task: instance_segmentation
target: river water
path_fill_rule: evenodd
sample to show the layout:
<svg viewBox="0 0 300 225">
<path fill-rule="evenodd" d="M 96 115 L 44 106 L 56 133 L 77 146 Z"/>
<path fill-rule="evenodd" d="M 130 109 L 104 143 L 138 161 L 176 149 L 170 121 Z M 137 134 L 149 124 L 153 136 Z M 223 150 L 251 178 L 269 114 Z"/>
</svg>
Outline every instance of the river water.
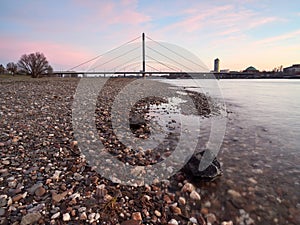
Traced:
<svg viewBox="0 0 300 225">
<path fill-rule="evenodd" d="M 176 80 L 164 80 L 164 82 L 196 91 L 205 92 L 214 97 L 216 89 L 222 93 L 228 114 L 226 116 L 227 122 L 226 131 L 218 157 L 221 162 L 223 170 L 223 176 L 215 181 L 206 183 L 202 182 L 197 183 L 201 190 L 203 200 L 207 203 L 202 208 L 203 213 L 211 212 L 215 214 L 220 222 L 226 220 L 232 220 L 234 224 L 300 224 L 300 100 L 300 80 L 277 80 L 273 79 L 259 80 L 205 80 L 180 79 Z M 205 121 L 203 129 L 203 144 L 207 139 L 209 129 Z"/>
</svg>

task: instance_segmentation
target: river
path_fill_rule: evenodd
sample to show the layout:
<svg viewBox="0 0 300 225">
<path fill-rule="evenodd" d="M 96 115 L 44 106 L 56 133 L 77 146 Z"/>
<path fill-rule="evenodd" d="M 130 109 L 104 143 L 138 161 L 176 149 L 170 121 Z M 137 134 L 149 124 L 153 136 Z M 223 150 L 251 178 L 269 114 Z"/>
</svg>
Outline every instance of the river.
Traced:
<svg viewBox="0 0 300 225">
<path fill-rule="evenodd" d="M 195 91 L 206 92 L 214 98 L 214 91 L 217 87 L 222 94 L 227 110 L 227 120 L 226 131 L 218 157 L 221 162 L 223 170 L 223 177 L 207 183 L 199 182 L 202 198 L 208 202 L 202 208 L 203 213 L 208 211 L 213 213 L 223 220 L 232 220 L 234 224 L 300 224 L 300 100 L 300 80 L 279 80 L 274 79 L 248 80 L 208 80 L 176 79 L 178 80 L 163 80 L 170 84 L 187 88 Z M 209 132 L 209 129 L 201 127 L 203 131 L 203 141 Z"/>
</svg>

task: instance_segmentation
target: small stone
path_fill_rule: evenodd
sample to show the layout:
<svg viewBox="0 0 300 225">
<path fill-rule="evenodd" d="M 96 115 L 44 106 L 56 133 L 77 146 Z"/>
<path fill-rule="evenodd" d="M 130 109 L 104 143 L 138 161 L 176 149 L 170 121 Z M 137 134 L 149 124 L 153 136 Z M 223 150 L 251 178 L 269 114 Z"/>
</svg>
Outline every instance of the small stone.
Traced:
<svg viewBox="0 0 300 225">
<path fill-rule="evenodd" d="M 201 210 L 201 214 L 206 215 L 210 212 L 209 211 L 207 208 L 202 208 Z"/>
<path fill-rule="evenodd" d="M 12 198 L 13 202 L 18 202 L 19 201 L 23 198 L 23 194 L 20 194 L 16 195 Z"/>
<path fill-rule="evenodd" d="M 168 223 L 168 225 L 178 225 L 178 224 L 177 220 L 173 219 L 171 219 Z"/>
<path fill-rule="evenodd" d="M 164 195 L 164 198 L 163 196 L 164 201 L 168 204 L 172 203 L 172 201 L 168 195 Z"/>
<path fill-rule="evenodd" d="M 140 223 L 140 221 L 132 220 L 128 220 L 123 222 L 122 221 L 121 225 L 139 225 Z"/>
<path fill-rule="evenodd" d="M 238 192 L 232 189 L 230 189 L 227 191 L 229 195 L 231 195 L 232 198 L 240 198 L 241 196 L 242 195 Z"/>
<path fill-rule="evenodd" d="M 185 205 L 186 203 L 186 199 L 183 197 L 179 197 L 178 202 L 180 205 Z"/>
<path fill-rule="evenodd" d="M 51 219 L 56 219 L 60 216 L 60 212 L 58 212 L 56 213 L 51 216 Z"/>
<path fill-rule="evenodd" d="M 182 188 L 181 191 L 184 192 L 191 192 L 195 190 L 195 189 L 194 185 L 190 183 L 186 183 Z"/>
<path fill-rule="evenodd" d="M 69 213 L 65 213 L 64 215 L 63 213 L 63 221 L 70 221 L 71 218 Z"/>
<path fill-rule="evenodd" d="M 35 184 L 32 186 L 30 186 L 32 187 L 28 189 L 28 191 L 30 194 L 34 194 L 37 188 L 41 187 L 44 185 L 41 183 L 37 183 Z"/>
<path fill-rule="evenodd" d="M 0 216 L 3 216 L 5 213 L 5 209 L 4 208 L 0 208 Z"/>
<path fill-rule="evenodd" d="M 0 207 L 6 206 L 7 202 L 7 200 L 8 196 L 6 195 L 0 195 Z"/>
<path fill-rule="evenodd" d="M 155 210 L 154 213 L 157 217 L 161 217 L 161 213 L 157 210 Z"/>
<path fill-rule="evenodd" d="M 172 205 L 171 208 L 171 209 L 174 214 L 178 214 L 179 215 L 182 213 L 180 208 L 176 206 Z"/>
<path fill-rule="evenodd" d="M 45 207 L 45 203 L 40 203 L 42 204 L 39 204 L 32 208 L 28 209 L 28 212 L 32 213 L 33 212 L 39 212 L 40 211 Z"/>
<path fill-rule="evenodd" d="M 206 215 L 207 223 L 207 225 L 210 225 L 217 221 L 216 216 L 212 213 L 210 213 Z"/>
<path fill-rule="evenodd" d="M 100 220 L 100 214 L 98 213 L 96 213 L 95 218 L 96 222 L 99 218 Z"/>
<path fill-rule="evenodd" d="M 87 220 L 88 216 L 87 218 L 86 212 L 84 212 L 80 214 L 80 220 Z"/>
<path fill-rule="evenodd" d="M 72 141 L 71 144 L 70 144 L 72 149 L 74 149 L 78 144 L 78 142 L 76 141 Z"/>
<path fill-rule="evenodd" d="M 60 194 L 58 194 L 54 192 L 52 192 L 52 200 L 58 203 L 59 202 L 63 199 L 64 199 L 66 195 L 67 195 L 69 191 L 68 190 Z"/>
<path fill-rule="evenodd" d="M 96 187 L 96 193 L 95 191 L 96 196 L 101 197 L 99 198 L 103 198 L 108 192 L 105 188 L 105 185 L 103 184 L 99 185 Z"/>
<path fill-rule="evenodd" d="M 233 225 L 233 222 L 231 221 L 224 221 L 220 224 L 223 225 Z"/>
<path fill-rule="evenodd" d="M 83 179 L 85 177 L 83 176 L 82 175 L 78 173 L 74 173 L 74 179 L 77 181 L 79 181 Z"/>
<path fill-rule="evenodd" d="M 207 208 L 210 208 L 211 206 L 211 202 L 210 201 L 206 201 L 203 206 Z"/>
<path fill-rule="evenodd" d="M 148 201 L 152 200 L 150 199 L 152 198 L 148 195 L 144 195 L 143 198 Z"/>
<path fill-rule="evenodd" d="M 61 173 L 61 171 L 57 170 L 55 170 L 55 172 L 53 176 L 52 175 L 52 179 L 57 181 L 58 180 Z"/>
<path fill-rule="evenodd" d="M 201 198 L 199 194 L 194 190 L 190 193 L 190 198 L 197 201 L 200 200 L 201 200 Z"/>
<path fill-rule="evenodd" d="M 192 217 L 188 220 L 191 222 L 195 224 L 198 224 L 198 222 L 196 218 L 194 217 Z"/>
<path fill-rule="evenodd" d="M 86 207 L 80 207 L 79 209 L 78 207 L 78 212 L 81 213 L 86 211 Z"/>
<path fill-rule="evenodd" d="M 133 213 L 132 214 L 132 219 L 138 221 L 142 221 L 142 217 L 140 212 L 135 212 Z"/>
<path fill-rule="evenodd" d="M 42 215 L 41 216 L 40 212 L 33 212 L 35 213 L 30 213 L 22 217 L 21 224 L 22 225 L 26 225 L 33 224 L 41 219 Z"/>
<path fill-rule="evenodd" d="M 43 196 L 46 192 L 46 189 L 45 188 L 41 186 L 42 187 L 38 187 L 35 191 L 35 195 L 39 197 Z"/>
<path fill-rule="evenodd" d="M 92 213 L 88 215 L 89 223 L 92 223 L 96 220 L 94 219 L 96 214 L 94 213 Z"/>
<path fill-rule="evenodd" d="M 247 180 L 253 184 L 257 184 L 257 182 L 254 178 L 250 178 Z"/>
<path fill-rule="evenodd" d="M 15 180 L 8 182 L 8 187 L 13 188 L 15 188 L 17 184 L 17 181 Z"/>
<path fill-rule="evenodd" d="M 4 165 L 9 165 L 10 163 L 10 161 L 8 160 L 3 160 L 2 163 Z"/>
</svg>

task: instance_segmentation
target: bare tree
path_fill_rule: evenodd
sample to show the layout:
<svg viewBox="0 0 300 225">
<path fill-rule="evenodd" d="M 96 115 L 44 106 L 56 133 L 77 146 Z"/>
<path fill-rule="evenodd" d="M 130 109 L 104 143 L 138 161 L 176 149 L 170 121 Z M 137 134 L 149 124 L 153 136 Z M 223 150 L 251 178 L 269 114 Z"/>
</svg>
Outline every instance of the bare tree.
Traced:
<svg viewBox="0 0 300 225">
<path fill-rule="evenodd" d="M 30 77 L 37 78 L 44 74 L 48 74 L 52 73 L 53 69 L 52 68 L 49 64 L 46 58 L 43 53 L 37 52 L 36 53 L 32 53 L 28 55 L 25 54 L 21 56 L 20 61 L 19 59 L 18 65 L 22 72 L 23 72 L 32 76 Z"/>
<path fill-rule="evenodd" d="M 17 68 L 18 70 L 17 64 L 16 64 L 13 62 L 9 62 L 6 67 L 7 71 L 11 73 L 13 74 L 11 75 L 15 75 L 17 72 Z"/>
<path fill-rule="evenodd" d="M 5 72 L 5 68 L 1 63 L 0 65 L 0 74 L 4 74 Z"/>
</svg>

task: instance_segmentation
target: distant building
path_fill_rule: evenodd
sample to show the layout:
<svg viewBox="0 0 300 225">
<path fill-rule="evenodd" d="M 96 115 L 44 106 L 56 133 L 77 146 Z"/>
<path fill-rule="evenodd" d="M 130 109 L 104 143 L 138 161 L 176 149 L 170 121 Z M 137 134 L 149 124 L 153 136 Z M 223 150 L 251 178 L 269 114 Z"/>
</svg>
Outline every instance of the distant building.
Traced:
<svg viewBox="0 0 300 225">
<path fill-rule="evenodd" d="M 292 74 L 300 73 L 300 64 L 295 64 L 289 67 L 284 68 L 283 71 L 283 72 L 287 73 Z"/>
<path fill-rule="evenodd" d="M 243 71 L 244 72 L 259 72 L 259 70 L 258 70 L 254 67 L 252 66 L 250 66 Z"/>
<path fill-rule="evenodd" d="M 220 61 L 217 57 L 214 61 L 214 72 L 220 72 Z"/>
</svg>

